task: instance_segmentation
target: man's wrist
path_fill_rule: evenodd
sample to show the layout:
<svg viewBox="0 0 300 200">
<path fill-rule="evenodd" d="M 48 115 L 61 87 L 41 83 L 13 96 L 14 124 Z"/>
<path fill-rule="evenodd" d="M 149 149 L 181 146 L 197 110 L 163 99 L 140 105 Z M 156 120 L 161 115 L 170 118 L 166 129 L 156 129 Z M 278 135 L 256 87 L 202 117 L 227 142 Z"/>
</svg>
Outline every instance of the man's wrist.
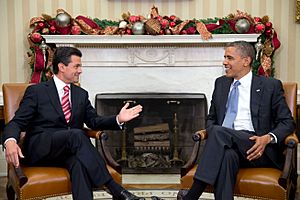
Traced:
<svg viewBox="0 0 300 200">
<path fill-rule="evenodd" d="M 270 141 L 269 142 L 270 144 L 274 144 L 277 143 L 276 136 L 272 133 L 271 132 L 267 134 L 270 136 Z"/>
<path fill-rule="evenodd" d="M 6 147 L 7 142 L 12 141 L 14 141 L 16 144 L 17 142 L 15 138 L 8 138 L 8 140 L 7 138 L 3 144 L 3 148 L 7 148 Z"/>
</svg>

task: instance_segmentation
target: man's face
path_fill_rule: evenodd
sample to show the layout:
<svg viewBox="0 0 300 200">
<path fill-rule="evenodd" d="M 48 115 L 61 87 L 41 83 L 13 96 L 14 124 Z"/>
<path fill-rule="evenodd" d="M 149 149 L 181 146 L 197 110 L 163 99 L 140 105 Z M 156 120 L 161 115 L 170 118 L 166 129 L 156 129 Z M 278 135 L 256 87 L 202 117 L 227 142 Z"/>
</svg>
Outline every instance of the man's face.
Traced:
<svg viewBox="0 0 300 200">
<path fill-rule="evenodd" d="M 79 77 L 82 72 L 81 66 L 82 68 L 81 59 L 79 56 L 72 55 L 71 57 L 71 61 L 66 67 L 64 64 L 60 63 L 59 66 L 59 70 L 61 75 L 61 79 L 66 83 L 75 83 L 79 82 Z"/>
<path fill-rule="evenodd" d="M 238 51 L 238 49 L 234 47 L 227 47 L 225 51 L 223 64 L 225 68 L 226 76 L 229 77 L 233 78 L 238 80 L 248 73 L 251 69 L 250 65 L 251 59 L 250 57 L 242 57 Z"/>
</svg>

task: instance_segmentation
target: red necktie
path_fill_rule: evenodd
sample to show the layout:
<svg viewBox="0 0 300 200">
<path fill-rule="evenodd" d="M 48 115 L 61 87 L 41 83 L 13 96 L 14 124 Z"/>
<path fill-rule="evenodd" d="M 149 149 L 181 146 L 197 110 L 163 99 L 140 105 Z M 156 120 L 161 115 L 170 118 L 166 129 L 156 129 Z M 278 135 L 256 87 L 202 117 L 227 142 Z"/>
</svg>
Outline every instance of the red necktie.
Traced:
<svg viewBox="0 0 300 200">
<path fill-rule="evenodd" d="M 69 98 L 69 93 L 70 89 L 68 85 L 67 85 L 63 88 L 64 90 L 64 94 L 62 98 L 62 102 L 61 103 L 63 112 L 65 116 L 65 118 L 68 124 L 70 119 L 71 113 L 71 108 Z"/>
</svg>

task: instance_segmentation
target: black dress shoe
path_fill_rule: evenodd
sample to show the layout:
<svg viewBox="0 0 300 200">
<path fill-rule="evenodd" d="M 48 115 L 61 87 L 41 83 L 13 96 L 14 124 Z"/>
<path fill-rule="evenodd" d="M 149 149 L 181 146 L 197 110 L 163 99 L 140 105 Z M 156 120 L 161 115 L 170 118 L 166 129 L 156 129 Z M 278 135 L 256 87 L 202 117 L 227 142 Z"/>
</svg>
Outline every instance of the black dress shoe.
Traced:
<svg viewBox="0 0 300 200">
<path fill-rule="evenodd" d="M 161 198 L 156 196 L 151 196 L 151 200 L 165 200 Z"/>
<path fill-rule="evenodd" d="M 124 190 L 121 192 L 121 196 L 122 198 L 120 199 L 125 200 L 145 200 L 145 198 L 141 197 L 139 197 L 133 194 L 126 190 Z"/>
<path fill-rule="evenodd" d="M 188 190 L 179 190 L 178 194 L 177 195 L 177 200 L 183 200 L 183 198 L 188 192 Z"/>
</svg>

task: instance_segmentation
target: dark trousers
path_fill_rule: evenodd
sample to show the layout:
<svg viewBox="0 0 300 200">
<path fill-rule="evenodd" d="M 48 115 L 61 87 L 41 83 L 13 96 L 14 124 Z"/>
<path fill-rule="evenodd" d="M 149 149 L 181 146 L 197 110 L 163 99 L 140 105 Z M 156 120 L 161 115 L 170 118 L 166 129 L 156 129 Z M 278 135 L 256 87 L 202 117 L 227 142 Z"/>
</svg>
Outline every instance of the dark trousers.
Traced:
<svg viewBox="0 0 300 200">
<path fill-rule="evenodd" d="M 56 163 L 60 166 L 65 167 L 69 171 L 72 184 L 72 191 L 73 199 L 78 200 L 89 200 L 93 199 L 92 188 L 101 186 L 111 180 L 112 178 L 107 169 L 104 161 L 96 149 L 91 142 L 88 136 L 86 136 L 84 131 L 80 129 L 71 129 L 69 130 L 58 131 L 51 134 L 51 146 L 50 153 L 42 158 L 36 162 L 31 164 L 35 165 L 50 166 L 56 165 Z"/>
<path fill-rule="evenodd" d="M 214 191 L 215 199 L 220 200 L 228 200 L 233 199 L 233 192 L 235 184 L 238 171 L 240 167 L 259 167 L 274 166 L 274 165 L 265 152 L 259 159 L 250 162 L 246 159 L 247 155 L 246 152 L 253 146 L 254 142 L 248 139 L 252 136 L 248 131 L 238 131 L 230 129 L 220 126 L 214 125 L 207 129 L 208 133 L 208 137 L 197 168 L 194 178 L 205 182 L 209 184 L 214 186 Z"/>
</svg>

